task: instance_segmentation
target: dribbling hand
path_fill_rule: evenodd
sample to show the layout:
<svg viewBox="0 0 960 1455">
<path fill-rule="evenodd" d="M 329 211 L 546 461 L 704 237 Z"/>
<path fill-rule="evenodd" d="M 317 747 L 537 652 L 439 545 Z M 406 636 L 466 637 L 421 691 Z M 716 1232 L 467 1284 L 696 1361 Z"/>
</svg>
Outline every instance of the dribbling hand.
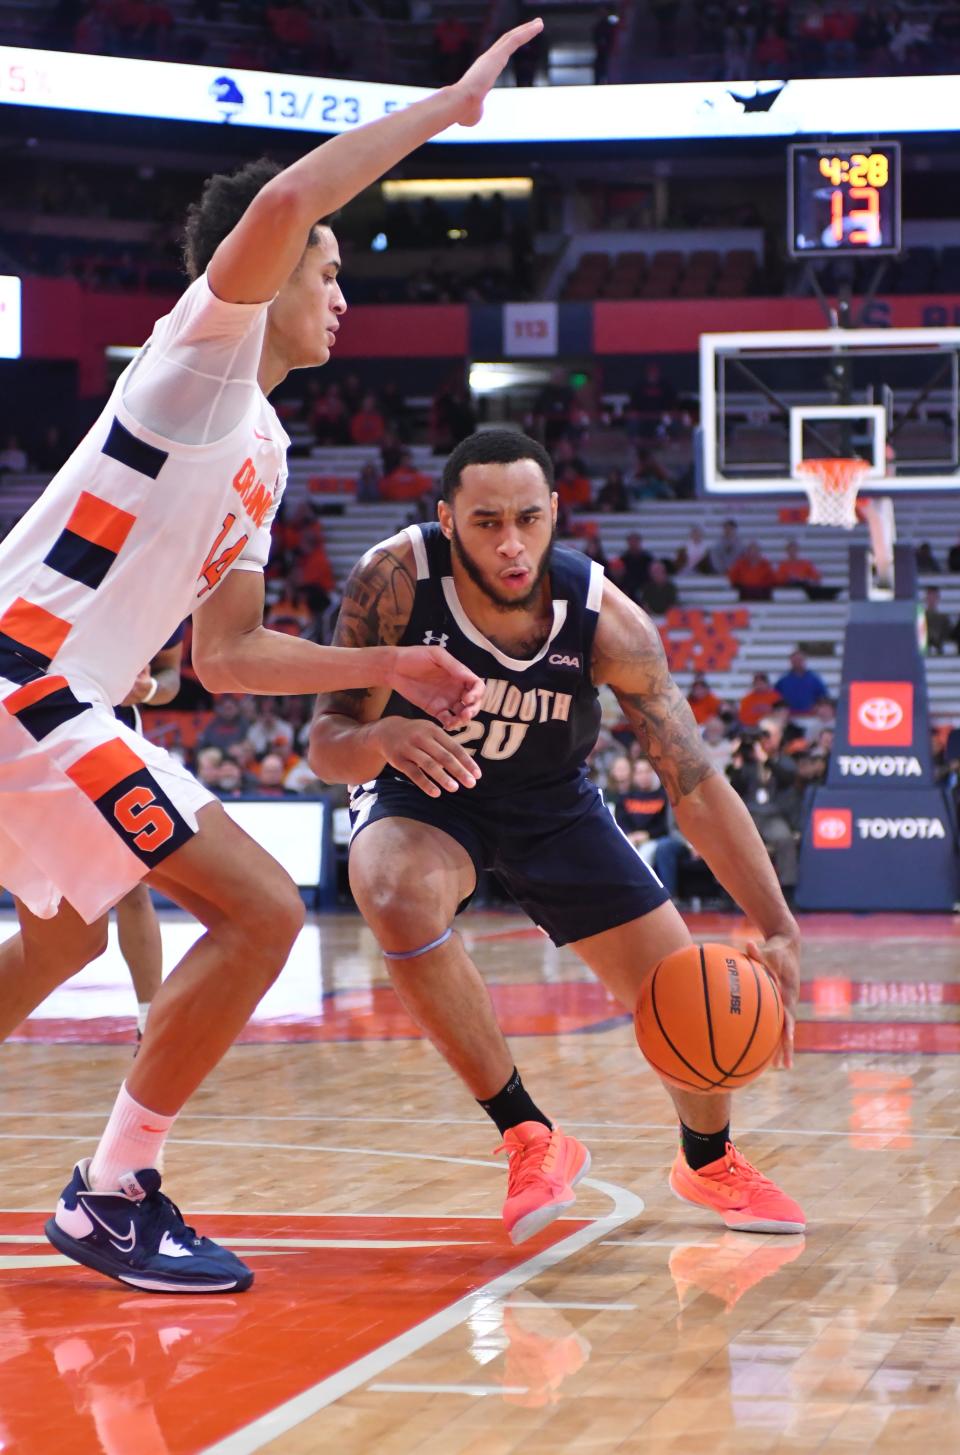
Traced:
<svg viewBox="0 0 960 1455">
<path fill-rule="evenodd" d="M 519 48 L 539 35 L 543 29 L 543 19 L 536 18 L 508 31 L 474 62 L 459 81 L 448 89 L 461 103 L 461 113 L 455 118 L 458 123 L 467 127 L 475 126 L 482 117 L 484 100 L 513 55 Z"/>
<path fill-rule="evenodd" d="M 379 719 L 374 728 L 376 742 L 386 761 L 430 797 L 440 798 L 443 791 L 454 792 L 461 786 L 472 788 L 481 775 L 472 757 L 440 727 L 431 722 L 397 717 Z"/>
<path fill-rule="evenodd" d="M 483 697 L 484 684 L 478 677 L 439 645 L 396 648 L 394 663 L 386 684 L 414 705 L 433 716 L 448 730 L 463 726 L 476 715 Z"/>
<path fill-rule="evenodd" d="M 793 1065 L 795 1014 L 799 990 L 800 949 L 798 939 L 786 934 L 776 934 L 762 942 L 747 941 L 746 951 L 749 956 L 764 966 L 774 979 L 780 991 L 784 1010 L 784 1027 L 780 1046 L 771 1064 L 776 1067 L 791 1069 Z"/>
</svg>

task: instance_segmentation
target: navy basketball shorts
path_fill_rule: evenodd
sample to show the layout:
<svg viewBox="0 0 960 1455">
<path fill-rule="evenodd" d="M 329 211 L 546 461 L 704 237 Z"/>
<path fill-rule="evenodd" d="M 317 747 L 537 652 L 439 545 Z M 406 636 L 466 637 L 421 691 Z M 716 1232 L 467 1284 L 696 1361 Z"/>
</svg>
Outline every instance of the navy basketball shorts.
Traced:
<svg viewBox="0 0 960 1455">
<path fill-rule="evenodd" d="M 493 872 L 519 906 L 560 946 L 604 932 L 642 916 L 669 900 L 665 888 L 620 831 L 595 785 L 582 777 L 561 785 L 481 798 L 466 788 L 433 800 L 404 778 L 383 777 L 354 789 L 351 800 L 352 844 L 360 833 L 380 819 L 401 818 L 432 825 L 458 842 L 471 857 L 478 875 L 482 869 Z"/>
</svg>

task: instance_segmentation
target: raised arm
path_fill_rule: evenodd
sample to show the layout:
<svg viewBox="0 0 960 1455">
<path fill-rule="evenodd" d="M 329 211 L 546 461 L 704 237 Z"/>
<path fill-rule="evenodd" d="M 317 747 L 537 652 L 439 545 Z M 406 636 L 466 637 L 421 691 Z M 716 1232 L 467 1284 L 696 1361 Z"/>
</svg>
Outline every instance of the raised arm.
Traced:
<svg viewBox="0 0 960 1455">
<path fill-rule="evenodd" d="M 484 100 L 516 49 L 541 32 L 543 22 L 537 19 L 509 31 L 475 62 L 457 83 L 373 122 L 327 140 L 265 185 L 229 235 L 220 243 L 208 268 L 209 285 L 218 297 L 231 303 L 270 301 L 298 265 L 312 225 L 340 208 L 433 136 L 455 124 L 473 126 L 480 120 Z"/>
<path fill-rule="evenodd" d="M 787 1017 L 783 1050 L 785 1064 L 791 1064 L 794 1011 L 799 987 L 799 929 L 785 901 L 765 847 L 749 813 L 729 784 L 712 766 L 689 705 L 671 677 L 658 632 L 648 616 L 611 583 L 606 581 L 593 652 L 593 680 L 610 685 L 644 752 L 648 756 L 668 794 L 678 828 L 762 935 L 764 940 L 747 948 L 779 978 Z"/>
<path fill-rule="evenodd" d="M 318 777 L 328 782 L 364 782 L 377 776 L 389 762 L 431 797 L 474 784 L 480 775 L 470 755 L 435 724 L 419 719 L 381 718 L 390 695 L 389 689 L 332 691 L 319 696 L 310 733 L 309 764 Z M 334 637 L 334 647 L 372 650 L 401 641 L 413 606 L 416 579 L 412 545 L 403 534 L 373 549 L 357 564 L 347 583 Z M 402 648 L 401 656 L 438 650 L 431 647 Z M 401 685 L 395 689 L 408 696 Z"/>
</svg>

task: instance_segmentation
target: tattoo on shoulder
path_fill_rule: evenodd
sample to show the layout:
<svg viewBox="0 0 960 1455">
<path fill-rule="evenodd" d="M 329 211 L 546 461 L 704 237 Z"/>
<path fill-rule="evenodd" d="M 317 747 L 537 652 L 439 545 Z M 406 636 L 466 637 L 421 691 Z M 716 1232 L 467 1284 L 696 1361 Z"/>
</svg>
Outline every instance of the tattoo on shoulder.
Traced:
<svg viewBox="0 0 960 1455">
<path fill-rule="evenodd" d="M 670 674 L 662 644 L 653 623 L 638 621 L 636 631 L 630 633 L 630 640 L 618 640 L 615 651 L 605 653 L 606 676 L 637 738 L 642 751 L 649 759 L 674 806 L 714 772 L 689 704 Z"/>
<path fill-rule="evenodd" d="M 354 567 L 345 586 L 332 644 L 341 647 L 359 648 L 377 645 L 396 645 L 401 640 L 412 610 L 416 580 L 410 565 L 392 549 L 385 546 L 377 548 Z M 325 711 L 358 717 L 370 693 L 368 689 L 353 689 L 323 695 L 319 702 Z"/>
</svg>

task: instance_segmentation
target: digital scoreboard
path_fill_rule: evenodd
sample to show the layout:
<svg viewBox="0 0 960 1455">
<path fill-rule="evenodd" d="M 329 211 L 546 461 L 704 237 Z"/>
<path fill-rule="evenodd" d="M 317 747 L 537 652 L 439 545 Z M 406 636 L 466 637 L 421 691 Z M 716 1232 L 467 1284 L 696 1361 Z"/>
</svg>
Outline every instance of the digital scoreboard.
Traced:
<svg viewBox="0 0 960 1455">
<path fill-rule="evenodd" d="M 796 144 L 789 148 L 788 185 L 788 248 L 792 257 L 804 258 L 894 254 L 901 250 L 900 146 L 897 142 L 859 143 Z"/>
</svg>

